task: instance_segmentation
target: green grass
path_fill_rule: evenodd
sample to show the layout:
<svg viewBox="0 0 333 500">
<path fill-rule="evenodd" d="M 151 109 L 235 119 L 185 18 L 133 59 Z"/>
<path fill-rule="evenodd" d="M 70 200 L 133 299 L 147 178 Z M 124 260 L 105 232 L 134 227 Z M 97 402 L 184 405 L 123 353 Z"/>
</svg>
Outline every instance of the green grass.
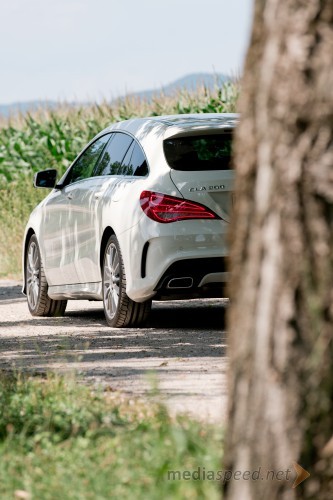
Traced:
<svg viewBox="0 0 333 500">
<path fill-rule="evenodd" d="M 27 493 L 26 498 L 42 500 L 53 499 L 141 499 L 212 499 L 220 497 L 219 485 L 217 481 L 185 480 L 167 480 L 167 470 L 195 470 L 200 466 L 212 471 L 221 469 L 222 440 L 220 432 L 184 417 L 175 419 L 170 418 L 164 407 L 155 403 L 150 404 L 127 399 L 116 393 L 93 390 L 72 379 L 51 375 L 44 379 L 1 375 L 0 380 L 0 499 L 15 499 L 15 492 L 21 490 Z"/>
<path fill-rule="evenodd" d="M 21 243 L 25 225 L 32 208 L 47 194 L 47 190 L 32 190 L 33 173 L 47 168 L 56 168 L 61 176 L 83 147 L 101 130 L 114 122 L 137 116 L 153 116 L 161 114 L 235 112 L 239 89 L 238 84 L 226 84 L 211 91 L 203 88 L 194 93 L 182 91 L 171 97 L 161 97 L 150 102 L 136 99 L 123 100 L 111 105 L 107 103 L 79 108 L 62 106 L 58 110 L 44 111 L 7 121 L 2 120 L 0 127 L 0 276 L 17 275 L 21 267 Z"/>
</svg>

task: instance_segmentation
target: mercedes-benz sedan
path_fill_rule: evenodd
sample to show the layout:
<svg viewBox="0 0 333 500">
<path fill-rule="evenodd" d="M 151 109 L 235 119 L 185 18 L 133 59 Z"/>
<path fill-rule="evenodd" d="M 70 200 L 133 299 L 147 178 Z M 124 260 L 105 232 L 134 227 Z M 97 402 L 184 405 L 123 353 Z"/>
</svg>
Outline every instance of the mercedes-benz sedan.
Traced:
<svg viewBox="0 0 333 500">
<path fill-rule="evenodd" d="M 103 300 L 106 321 L 111 327 L 141 326 L 148 317 L 152 300 L 206 297 L 222 295 L 223 284 L 228 278 L 226 263 L 228 252 L 226 237 L 230 221 L 231 194 L 234 174 L 231 168 L 232 133 L 238 118 L 233 114 L 192 114 L 130 119 L 113 125 L 99 133 L 79 155 L 59 181 L 55 170 L 46 170 L 35 174 L 35 187 L 54 188 L 33 211 L 25 231 L 23 252 L 24 284 L 23 291 L 27 296 L 29 311 L 36 316 L 55 316 L 64 314 L 68 299 Z"/>
</svg>

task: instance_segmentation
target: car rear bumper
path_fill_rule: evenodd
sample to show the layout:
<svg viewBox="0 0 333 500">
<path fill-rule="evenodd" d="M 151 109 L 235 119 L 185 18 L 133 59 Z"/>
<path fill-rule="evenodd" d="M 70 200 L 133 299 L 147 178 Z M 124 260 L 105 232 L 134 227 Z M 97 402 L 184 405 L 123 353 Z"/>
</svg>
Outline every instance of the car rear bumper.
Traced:
<svg viewBox="0 0 333 500">
<path fill-rule="evenodd" d="M 229 224 L 223 221 L 203 221 L 199 220 L 168 224 L 158 224 L 159 234 L 156 234 L 156 227 L 152 226 L 151 235 L 147 230 L 147 225 L 140 235 L 141 240 L 139 244 L 137 237 L 130 248 L 136 248 L 135 259 L 131 255 L 124 267 L 132 266 L 128 275 L 126 294 L 133 300 L 140 302 L 155 297 L 172 294 L 172 290 L 178 293 L 196 294 L 201 289 L 213 286 L 218 283 L 228 282 L 227 262 L 228 250 L 226 242 L 226 237 Z"/>
</svg>

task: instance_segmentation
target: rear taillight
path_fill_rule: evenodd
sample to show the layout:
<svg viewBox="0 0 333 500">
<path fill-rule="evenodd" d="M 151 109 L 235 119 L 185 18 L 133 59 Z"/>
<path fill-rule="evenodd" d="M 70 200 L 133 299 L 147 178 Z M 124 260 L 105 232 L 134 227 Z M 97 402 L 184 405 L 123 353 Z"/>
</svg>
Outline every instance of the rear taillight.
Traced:
<svg viewBox="0 0 333 500">
<path fill-rule="evenodd" d="M 168 223 L 182 220 L 199 219 L 220 219 L 220 217 L 208 208 L 201 204 L 180 198 L 149 191 L 143 191 L 140 196 L 140 203 L 142 209 L 148 217 L 155 221 L 162 223 Z"/>
</svg>

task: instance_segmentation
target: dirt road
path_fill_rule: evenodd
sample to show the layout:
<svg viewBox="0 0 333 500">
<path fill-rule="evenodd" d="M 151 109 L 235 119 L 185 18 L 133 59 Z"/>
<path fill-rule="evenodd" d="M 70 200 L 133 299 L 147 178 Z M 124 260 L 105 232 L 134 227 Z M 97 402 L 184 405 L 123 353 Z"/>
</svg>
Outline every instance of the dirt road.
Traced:
<svg viewBox="0 0 333 500">
<path fill-rule="evenodd" d="M 119 390 L 131 396 L 152 397 L 154 384 L 158 386 L 159 396 L 167 405 L 171 412 L 187 412 L 201 420 L 220 422 L 226 406 L 226 336 L 224 330 L 225 314 L 228 303 L 227 299 L 211 299 L 154 303 L 150 320 L 146 328 L 138 329 L 113 329 L 106 326 L 101 302 L 69 301 L 65 318 L 32 318 L 28 311 L 25 298 L 21 294 L 20 283 L 12 281 L 0 281 L 0 368 L 12 368 L 42 372 L 49 370 L 74 371 L 87 382 L 100 384 L 113 390 Z"/>
</svg>

